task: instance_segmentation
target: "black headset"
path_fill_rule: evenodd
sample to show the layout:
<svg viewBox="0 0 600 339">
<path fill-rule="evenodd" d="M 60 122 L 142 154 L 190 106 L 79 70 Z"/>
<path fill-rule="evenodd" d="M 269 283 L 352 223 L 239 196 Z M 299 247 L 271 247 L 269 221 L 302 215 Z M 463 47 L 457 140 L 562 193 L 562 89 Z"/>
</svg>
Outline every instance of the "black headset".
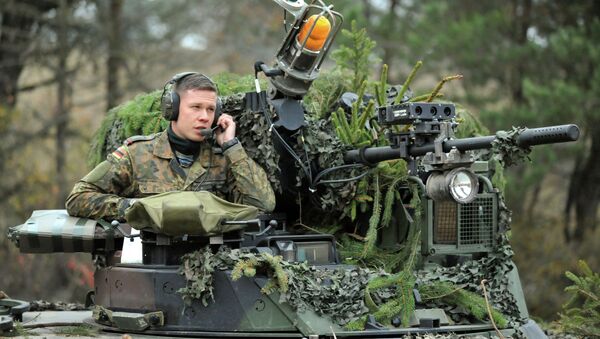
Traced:
<svg viewBox="0 0 600 339">
<path fill-rule="evenodd" d="M 216 127 L 217 122 L 222 110 L 222 102 L 218 95 L 218 87 L 214 81 L 209 77 L 203 74 L 196 72 L 184 72 L 174 75 L 172 79 L 165 83 L 161 97 L 161 106 L 163 117 L 167 120 L 172 121 L 176 121 L 179 115 L 180 97 L 176 90 L 176 86 L 180 81 L 189 76 L 197 74 L 207 79 L 217 90 L 217 100 L 213 122 L 211 128 Z"/>
</svg>

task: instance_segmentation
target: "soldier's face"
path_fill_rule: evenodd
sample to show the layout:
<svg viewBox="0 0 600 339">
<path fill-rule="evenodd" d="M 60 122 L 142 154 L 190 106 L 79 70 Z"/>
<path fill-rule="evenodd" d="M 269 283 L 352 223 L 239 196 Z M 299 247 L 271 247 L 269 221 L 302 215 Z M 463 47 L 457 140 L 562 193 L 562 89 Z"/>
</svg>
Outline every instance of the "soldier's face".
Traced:
<svg viewBox="0 0 600 339">
<path fill-rule="evenodd" d="M 184 92 L 180 95 L 180 100 L 179 115 L 177 120 L 172 122 L 172 130 L 180 137 L 193 141 L 201 141 L 205 139 L 201 134 L 201 130 L 210 128 L 214 119 L 217 96 L 215 92 L 208 90 L 191 89 Z"/>
</svg>

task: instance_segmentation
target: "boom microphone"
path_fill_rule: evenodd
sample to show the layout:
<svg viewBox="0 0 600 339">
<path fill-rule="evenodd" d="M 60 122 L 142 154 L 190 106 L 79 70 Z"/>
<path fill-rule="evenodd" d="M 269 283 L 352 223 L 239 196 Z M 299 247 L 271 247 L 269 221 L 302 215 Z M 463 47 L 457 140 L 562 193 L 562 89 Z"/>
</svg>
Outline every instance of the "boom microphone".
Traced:
<svg viewBox="0 0 600 339">
<path fill-rule="evenodd" d="M 222 127 L 219 125 L 215 126 L 215 127 L 207 129 L 201 129 L 200 131 L 200 135 L 204 137 L 206 139 L 212 139 L 217 130 L 223 131 Z"/>
</svg>

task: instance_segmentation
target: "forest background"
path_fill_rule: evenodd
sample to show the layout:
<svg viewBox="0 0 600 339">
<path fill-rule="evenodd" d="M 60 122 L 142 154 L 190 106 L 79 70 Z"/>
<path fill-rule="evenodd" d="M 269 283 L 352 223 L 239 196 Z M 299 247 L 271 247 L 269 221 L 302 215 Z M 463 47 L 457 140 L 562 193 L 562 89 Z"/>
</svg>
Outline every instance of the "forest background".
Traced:
<svg viewBox="0 0 600 339">
<path fill-rule="evenodd" d="M 255 60 L 271 61 L 284 36 L 282 9 L 272 1 L 112 0 L 3 0 L 0 5 L 0 288 L 13 298 L 80 302 L 93 283 L 93 270 L 88 255 L 22 255 L 6 237 L 7 228 L 24 222 L 35 209 L 64 209 L 64 199 L 75 182 L 89 171 L 86 160 L 91 139 L 108 109 L 133 98 L 136 94 L 161 88 L 174 73 L 193 69 L 212 76 L 222 72 L 252 74 Z M 411 87 L 424 92 L 445 75 L 462 74 L 464 79 L 445 85 L 445 98 L 463 104 L 492 131 L 519 126 L 535 127 L 576 122 L 583 132 L 577 143 L 535 147 L 529 162 L 508 169 L 505 195 L 513 213 L 512 242 L 530 312 L 538 319 L 554 320 L 568 296 L 562 290 L 571 282 L 563 275 L 566 270 L 577 271 L 577 259 L 585 259 L 594 271 L 600 271 L 598 216 L 600 191 L 600 110 L 600 1 L 509 0 L 499 1 L 332 0 L 332 5 L 345 16 L 345 29 L 353 19 L 376 41 L 372 66 L 373 78 L 377 78 L 383 63 L 389 65 L 388 83 L 401 85 L 418 59 L 425 63 Z M 329 60 L 322 69 L 331 69 L 336 65 Z M 345 42 L 340 34 L 333 48 Z"/>
</svg>

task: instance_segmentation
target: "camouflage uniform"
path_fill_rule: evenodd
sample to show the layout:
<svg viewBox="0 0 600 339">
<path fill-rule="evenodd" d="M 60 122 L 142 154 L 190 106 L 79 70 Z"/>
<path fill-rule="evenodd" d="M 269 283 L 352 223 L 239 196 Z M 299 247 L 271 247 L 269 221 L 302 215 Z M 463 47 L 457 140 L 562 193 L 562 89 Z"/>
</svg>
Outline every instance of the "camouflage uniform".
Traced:
<svg viewBox="0 0 600 339">
<path fill-rule="evenodd" d="M 106 220 L 123 220 L 125 210 L 129 205 L 129 198 L 140 198 L 160 193 L 179 190 L 192 191 L 209 191 L 228 201 L 255 206 L 266 212 L 273 211 L 275 204 L 275 197 L 265 173 L 246 153 L 241 144 L 237 144 L 222 152 L 213 149 L 209 143 L 202 143 L 199 156 L 188 169 L 180 166 L 171 148 L 166 131 L 149 136 L 133 137 L 126 140 L 124 144 L 75 185 L 66 202 L 66 208 L 70 215 L 97 219 L 102 218 Z"/>
</svg>

